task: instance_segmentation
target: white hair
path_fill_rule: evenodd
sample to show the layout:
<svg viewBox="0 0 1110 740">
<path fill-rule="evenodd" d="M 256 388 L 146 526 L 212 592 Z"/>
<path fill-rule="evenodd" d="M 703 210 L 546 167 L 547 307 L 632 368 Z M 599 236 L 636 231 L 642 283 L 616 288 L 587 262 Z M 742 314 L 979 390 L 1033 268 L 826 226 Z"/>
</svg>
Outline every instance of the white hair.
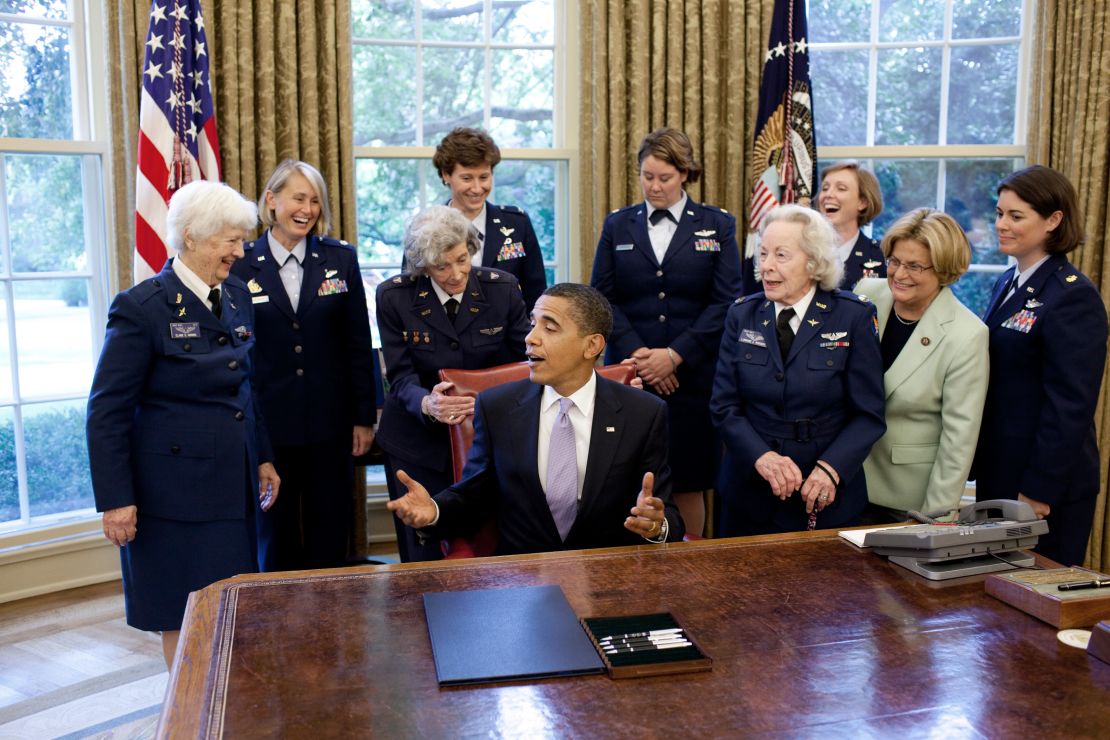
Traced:
<svg viewBox="0 0 1110 740">
<path fill-rule="evenodd" d="M 768 226 L 775 222 L 795 223 L 802 225 L 800 247 L 807 257 L 807 269 L 811 277 L 824 290 L 829 291 L 839 286 L 843 273 L 843 266 L 834 251 L 839 242 L 837 234 L 830 222 L 821 214 L 811 209 L 795 204 L 777 206 L 767 213 L 760 226 L 759 233 L 761 240 Z"/>
<path fill-rule="evenodd" d="M 405 257 L 409 269 L 415 274 L 426 274 L 427 269 L 437 264 L 444 253 L 464 242 L 471 256 L 477 253 L 481 247 L 477 234 L 469 220 L 457 210 L 448 206 L 432 205 L 414 216 L 407 226 L 403 240 Z"/>
<path fill-rule="evenodd" d="M 167 238 L 170 246 L 178 252 L 183 251 L 186 231 L 192 240 L 203 242 L 227 228 L 236 228 L 249 232 L 257 223 L 258 217 L 256 205 L 226 184 L 204 180 L 197 180 L 183 186 L 174 193 L 170 200 L 166 217 Z"/>
</svg>

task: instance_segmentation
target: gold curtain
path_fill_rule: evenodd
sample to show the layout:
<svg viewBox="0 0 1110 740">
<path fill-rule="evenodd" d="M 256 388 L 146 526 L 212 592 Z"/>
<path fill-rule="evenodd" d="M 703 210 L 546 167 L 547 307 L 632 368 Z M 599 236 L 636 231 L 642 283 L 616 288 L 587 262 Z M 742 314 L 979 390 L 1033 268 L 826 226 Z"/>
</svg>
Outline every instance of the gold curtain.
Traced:
<svg viewBox="0 0 1110 740">
<path fill-rule="evenodd" d="M 289 157 L 306 161 L 320 169 L 327 183 L 333 220 L 331 232 L 353 242 L 358 238 L 355 208 L 350 4 L 344 0 L 201 0 L 209 49 L 223 180 L 253 200 L 258 197 L 270 173 L 280 161 Z M 110 78 L 109 87 L 114 137 L 111 161 L 117 231 L 115 250 L 119 289 L 131 285 L 134 229 L 134 196 L 141 74 L 150 9 L 150 0 L 125 0 L 121 3 L 107 3 Z"/>
<path fill-rule="evenodd" d="M 604 217 L 610 210 L 642 200 L 635 157 L 640 141 L 651 130 L 668 124 L 686 132 L 704 169 L 701 180 L 688 189 L 693 199 L 722 207 L 737 216 L 739 233 L 744 232 L 751 182 L 751 145 L 759 95 L 759 82 L 774 2 L 767 0 L 584 0 L 580 6 L 581 69 L 580 168 L 581 215 L 580 222 L 581 280 L 588 281 L 596 243 Z"/>
<path fill-rule="evenodd" d="M 1110 153 L 1106 125 L 1110 115 L 1110 5 L 1103 0 L 1041 0 L 1037 5 L 1033 51 L 1028 147 L 1028 161 L 1053 167 L 1068 176 L 1077 189 L 1085 219 L 1086 243 L 1070 256 L 1074 264 L 1091 278 L 1102 294 L 1104 305 L 1110 302 L 1110 261 L 1107 257 L 1110 235 L 1107 216 L 1110 211 Z M 1108 462 L 1110 458 L 1110 406 L 1107 402 L 1108 366 L 1095 415 L 1099 443 L 1102 480 L 1087 557 L 1087 565 L 1105 571 L 1110 569 L 1110 509 L 1107 505 Z"/>
</svg>

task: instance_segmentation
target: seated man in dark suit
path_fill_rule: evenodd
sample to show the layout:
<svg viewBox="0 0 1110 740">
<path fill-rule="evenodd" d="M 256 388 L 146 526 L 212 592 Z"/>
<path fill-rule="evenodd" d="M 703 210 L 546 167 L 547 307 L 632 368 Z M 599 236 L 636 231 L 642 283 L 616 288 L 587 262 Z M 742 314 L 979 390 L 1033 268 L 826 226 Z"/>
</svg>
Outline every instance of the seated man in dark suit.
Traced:
<svg viewBox="0 0 1110 740">
<path fill-rule="evenodd" d="M 417 482 L 398 470 L 398 481 L 407 488 L 407 494 L 387 505 L 401 520 L 430 537 L 440 539 L 469 533 L 493 516 L 498 526 L 498 554 L 507 554 L 680 541 L 685 528 L 671 497 L 666 406 L 659 398 L 598 376 L 593 369 L 612 327 L 612 313 L 607 301 L 595 288 L 563 282 L 544 291 L 532 311 L 532 328 L 525 341 L 530 368 L 530 379 L 505 384 L 480 393 L 475 403 L 475 435 L 462 480 L 433 497 Z"/>
</svg>

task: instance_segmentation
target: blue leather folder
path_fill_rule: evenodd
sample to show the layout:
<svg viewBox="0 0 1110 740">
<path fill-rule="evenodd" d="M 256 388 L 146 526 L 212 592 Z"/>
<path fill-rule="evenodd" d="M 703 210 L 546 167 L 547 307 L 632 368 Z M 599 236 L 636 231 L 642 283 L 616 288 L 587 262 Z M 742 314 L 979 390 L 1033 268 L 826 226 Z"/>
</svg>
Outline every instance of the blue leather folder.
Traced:
<svg viewBox="0 0 1110 740">
<path fill-rule="evenodd" d="M 605 670 L 603 662 L 558 585 L 531 587 L 424 593 L 424 605 L 439 685 L 511 681 L 561 676 L 601 673 Z"/>
</svg>

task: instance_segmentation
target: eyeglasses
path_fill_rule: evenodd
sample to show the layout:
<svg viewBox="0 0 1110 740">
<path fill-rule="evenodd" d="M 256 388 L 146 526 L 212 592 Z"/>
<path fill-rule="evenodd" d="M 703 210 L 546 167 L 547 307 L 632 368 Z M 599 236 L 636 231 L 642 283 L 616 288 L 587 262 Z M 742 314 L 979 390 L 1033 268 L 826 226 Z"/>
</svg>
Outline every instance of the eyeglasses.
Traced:
<svg viewBox="0 0 1110 740">
<path fill-rule="evenodd" d="M 932 265 L 924 265 L 917 263 L 906 263 L 894 257 L 890 257 L 886 259 L 886 263 L 889 273 L 894 274 L 899 268 L 904 267 L 913 275 L 920 275 L 923 271 L 934 269 Z"/>
</svg>

